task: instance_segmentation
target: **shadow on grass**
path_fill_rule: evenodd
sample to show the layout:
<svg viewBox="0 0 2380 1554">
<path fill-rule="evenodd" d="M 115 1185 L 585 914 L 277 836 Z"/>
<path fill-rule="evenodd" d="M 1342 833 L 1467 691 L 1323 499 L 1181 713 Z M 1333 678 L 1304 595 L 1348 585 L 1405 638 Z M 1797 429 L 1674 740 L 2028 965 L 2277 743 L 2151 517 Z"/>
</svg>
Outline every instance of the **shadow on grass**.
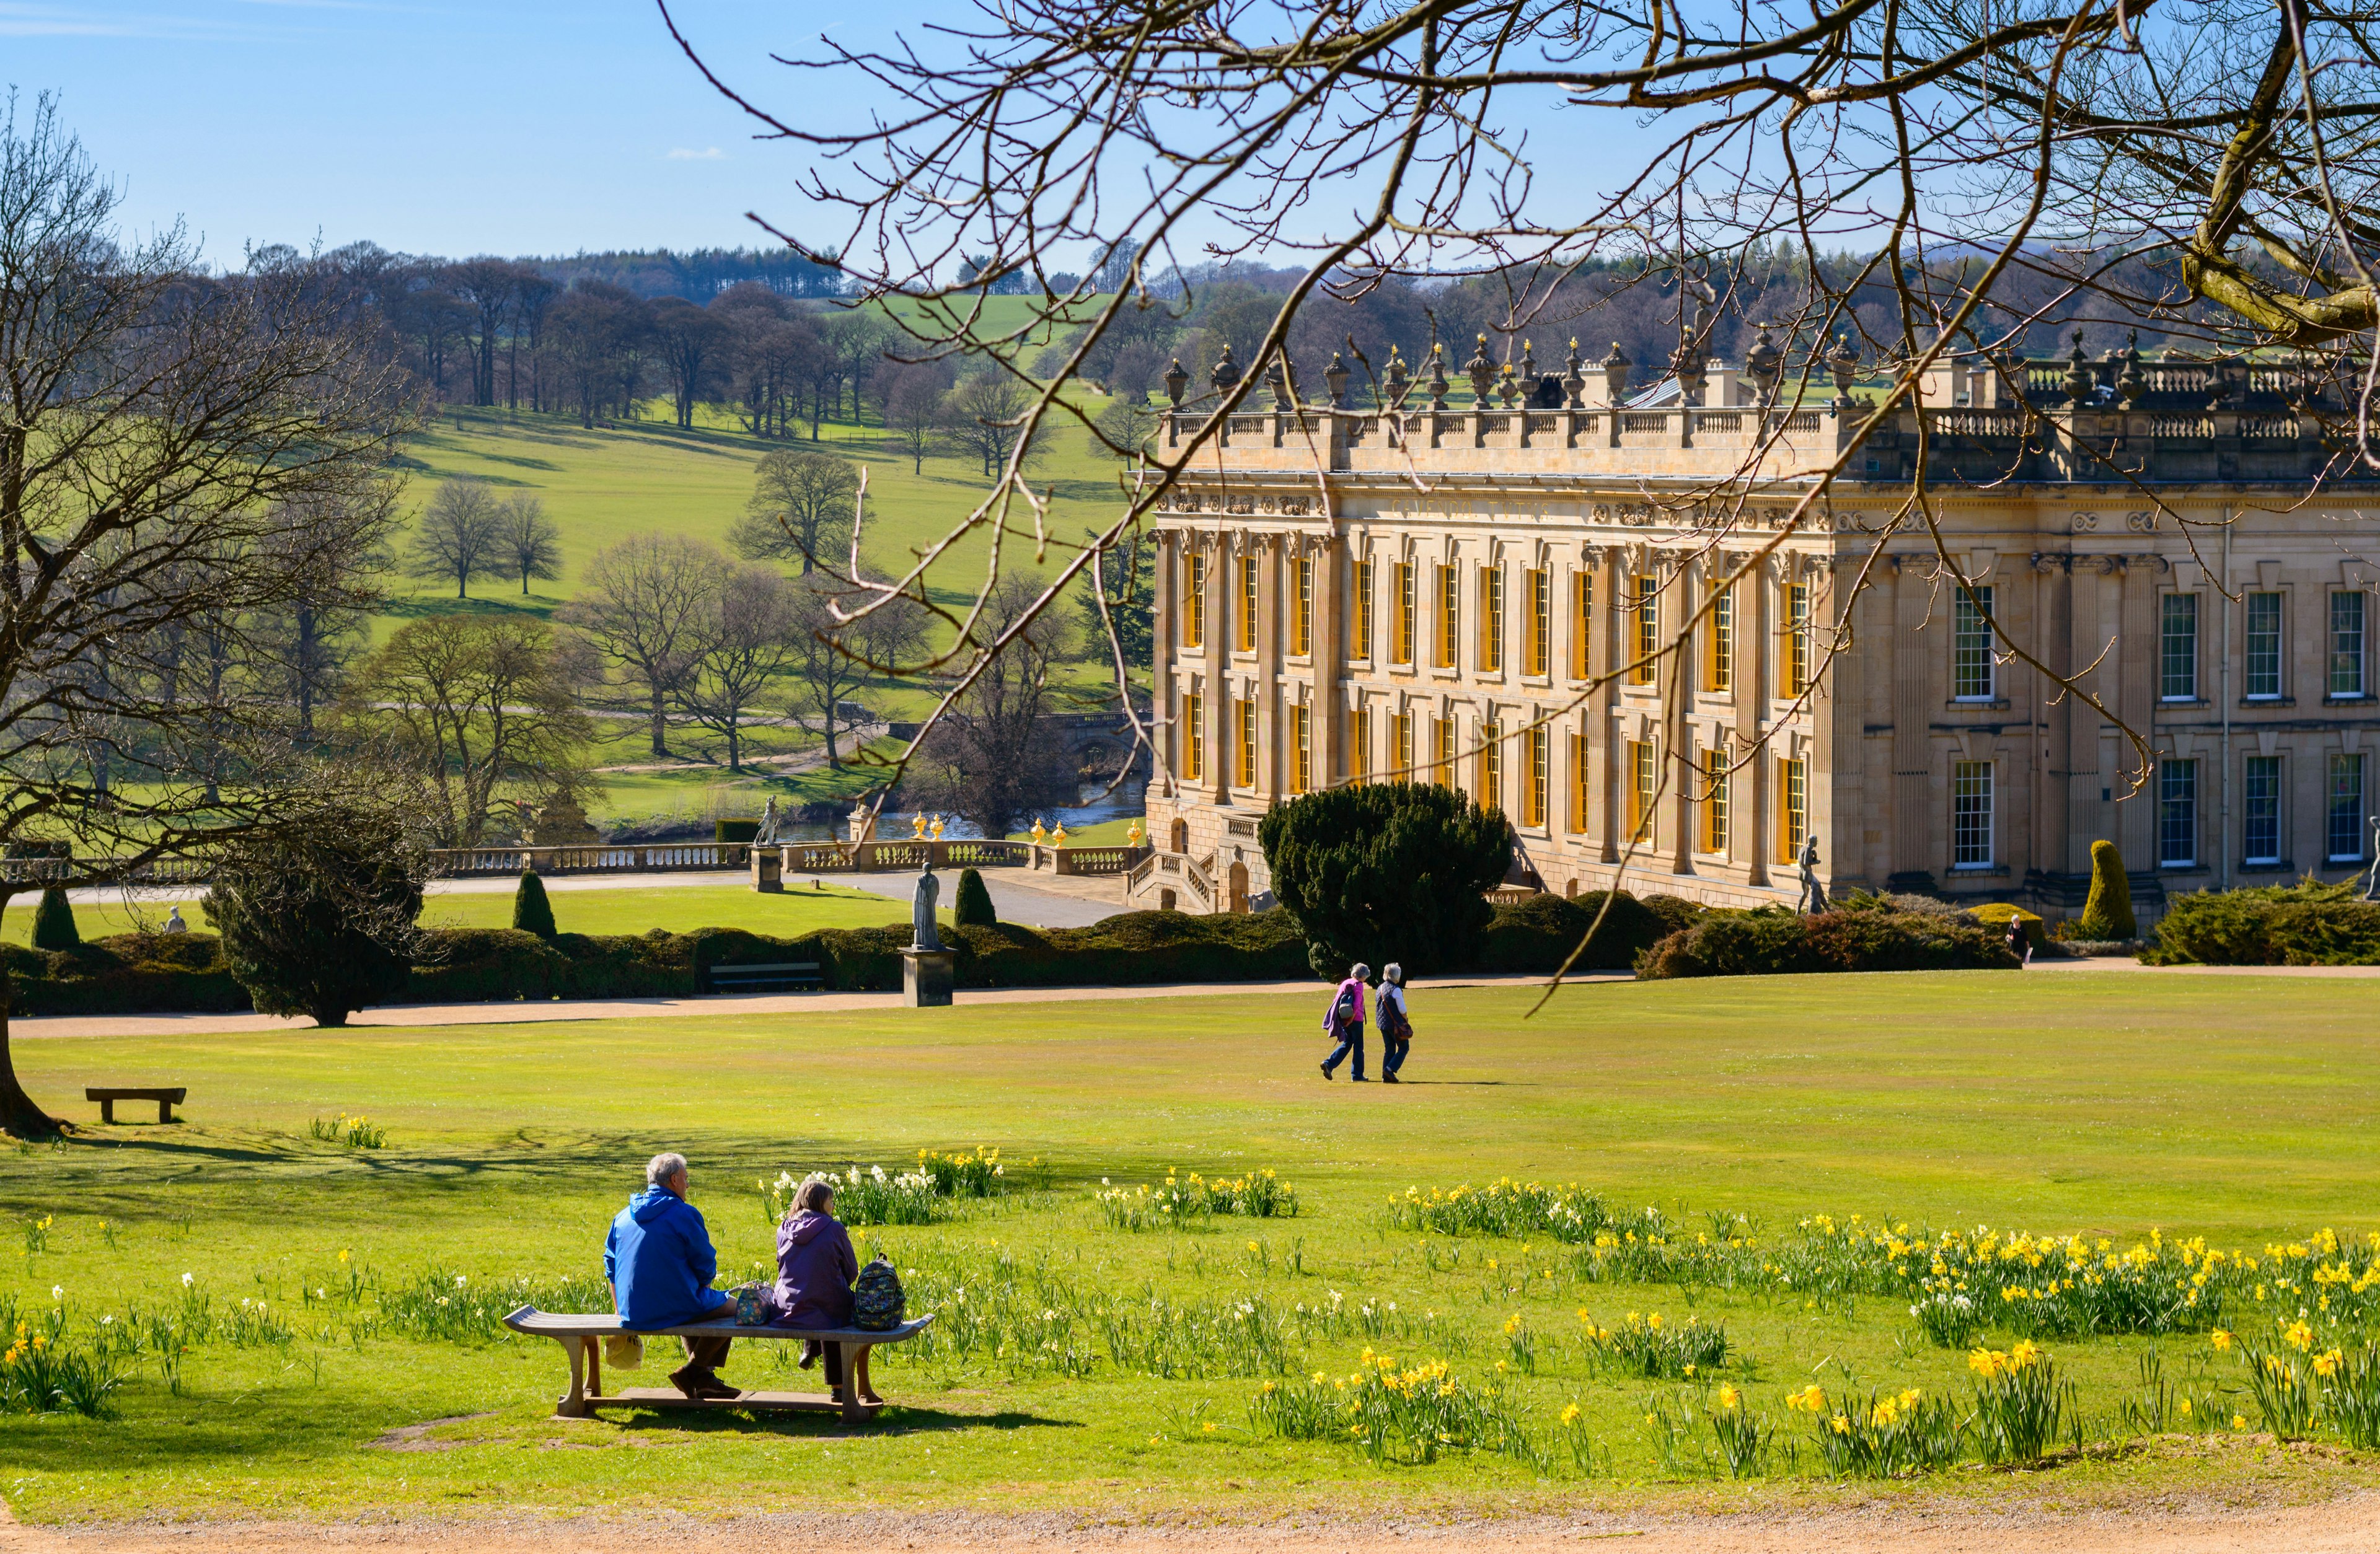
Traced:
<svg viewBox="0 0 2380 1554">
<path fill-rule="evenodd" d="M 983 1414 L 962 1414 L 889 1402 L 871 1423 L 851 1426 L 836 1414 L 821 1413 L 746 1413 L 724 1410 L 625 1409 L 615 1416 L 620 1428 L 674 1436 L 716 1434 L 741 1436 L 774 1435 L 806 1439 L 864 1439 L 868 1437 L 982 1430 L 1013 1431 L 1036 1428 L 1081 1429 L 1082 1423 L 1014 1411 Z"/>
</svg>

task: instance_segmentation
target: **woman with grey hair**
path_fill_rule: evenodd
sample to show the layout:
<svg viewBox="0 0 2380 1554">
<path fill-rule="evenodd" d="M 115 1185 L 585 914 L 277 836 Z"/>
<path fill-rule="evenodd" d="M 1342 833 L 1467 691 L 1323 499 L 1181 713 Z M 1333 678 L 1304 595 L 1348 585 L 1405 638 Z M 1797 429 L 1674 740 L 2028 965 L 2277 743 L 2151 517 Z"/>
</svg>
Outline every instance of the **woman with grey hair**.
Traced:
<svg viewBox="0 0 2380 1554">
<path fill-rule="evenodd" d="M 1384 968 L 1375 1007 L 1375 1018 L 1383 1041 L 1384 1054 L 1381 1077 L 1384 1083 L 1400 1083 L 1399 1074 L 1409 1050 L 1413 1031 L 1405 1005 L 1404 975 L 1399 963 L 1389 963 Z"/>
</svg>

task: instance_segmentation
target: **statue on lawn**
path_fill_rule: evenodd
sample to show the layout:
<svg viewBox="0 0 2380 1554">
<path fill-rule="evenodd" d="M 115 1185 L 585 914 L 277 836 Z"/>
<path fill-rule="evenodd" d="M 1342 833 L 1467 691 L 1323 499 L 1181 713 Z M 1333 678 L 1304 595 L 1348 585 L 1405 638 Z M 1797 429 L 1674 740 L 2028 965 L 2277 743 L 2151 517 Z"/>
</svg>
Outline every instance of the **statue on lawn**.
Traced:
<svg viewBox="0 0 2380 1554">
<path fill-rule="evenodd" d="M 912 906 L 913 936 L 912 951 L 939 952 L 944 948 L 939 937 L 936 914 L 939 892 L 939 883 L 929 859 L 916 886 Z"/>
<path fill-rule="evenodd" d="M 780 823 L 777 798 L 771 795 L 765 803 L 763 812 L 759 821 L 752 844 L 756 846 L 779 845 L 778 828 Z"/>
</svg>

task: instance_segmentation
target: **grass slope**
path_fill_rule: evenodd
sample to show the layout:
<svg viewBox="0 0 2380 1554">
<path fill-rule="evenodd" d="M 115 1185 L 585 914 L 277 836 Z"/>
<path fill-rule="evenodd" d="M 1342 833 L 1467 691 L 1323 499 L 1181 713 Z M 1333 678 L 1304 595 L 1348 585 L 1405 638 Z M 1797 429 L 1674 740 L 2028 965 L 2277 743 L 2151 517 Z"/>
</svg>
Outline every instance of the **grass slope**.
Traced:
<svg viewBox="0 0 2380 1554">
<path fill-rule="evenodd" d="M 1320 1082 L 1314 1000 L 1260 996 L 965 1007 L 941 1012 L 19 1043 L 16 1059 L 32 1093 L 61 1101 L 91 1079 L 188 1085 L 188 1123 L 104 1129 L 0 1174 L 0 1219 L 55 1221 L 0 1284 L 27 1317 L 60 1304 L 72 1330 L 205 1298 L 219 1317 L 261 1298 L 290 1336 L 211 1341 L 183 1359 L 177 1396 L 146 1360 L 112 1420 L 0 1415 L 1 1487 L 20 1517 L 589 1506 L 1079 1506 L 1121 1511 L 1487 1509 L 1671 1494 L 1643 1421 L 1652 1395 L 1706 1409 L 1714 1378 L 1739 1384 L 1787 1440 L 1809 1437 L 1780 1394 L 1811 1382 L 1964 1394 L 1963 1355 L 1927 1344 L 1893 1302 L 1580 1282 L 1566 1249 L 1488 1236 L 1454 1241 L 1390 1228 L 1390 1195 L 1510 1175 L 1592 1184 L 1618 1207 L 1658 1203 L 1691 1233 L 1706 1209 L 1747 1212 L 1780 1228 L 1814 1212 L 2129 1237 L 2154 1226 L 2249 1249 L 2325 1225 L 2371 1227 L 2374 989 L 2360 982 L 2107 975 L 1927 975 L 1573 988 L 1532 1020 L 1528 989 L 1416 993 L 1417 1043 L 1404 1088 Z M 755 1178 L 985 1143 L 1047 1162 L 1049 1186 L 933 1226 L 869 1231 L 955 1332 L 958 1285 L 994 1337 L 969 1358 L 880 1357 L 877 1384 L 899 1406 L 857 1437 L 822 1420 L 560 1423 L 546 1416 L 564 1370 L 553 1346 L 420 1336 L 419 1323 L 506 1278 L 589 1279 L 606 1223 L 656 1148 L 684 1148 L 728 1270 L 754 1269 L 771 1246 Z M 1239 1303 L 1374 1315 L 1297 1342 L 1285 1368 L 1342 1374 L 1374 1346 L 1490 1382 L 1513 1316 L 1541 1338 L 1536 1372 L 1504 1378 L 1533 1430 L 1576 1402 L 1594 1476 L 1456 1453 L 1430 1467 L 1376 1469 L 1346 1446 L 1251 1435 L 1230 1332 Z M 2190 1486 L 2371 1483 L 2353 1453 L 2268 1451 L 2230 1432 L 2210 1402 L 2192 1444 L 2073 1461 L 2055 1479 L 2061 1498 Z M 1101 1182 L 1153 1183 L 1173 1167 L 1213 1173 L 1276 1170 L 1304 1195 L 1300 1217 L 1139 1234 L 1110 1227 L 1091 1198 Z M 1585 1365 L 1576 1318 L 1686 1311 L 1726 1325 L 1738 1357 L 1694 1386 L 1632 1380 Z M 2178 1386 L 2236 1390 L 2239 1366 L 2186 1337 L 2053 1341 L 2096 1439 L 2116 1435 L 2152 1349 Z M 1164 1380 L 1112 1364 L 1086 1301 L 1217 1311 L 1225 1336 Z M 346 1110 L 386 1126 L 386 1148 L 354 1150 L 309 1139 L 308 1120 Z M 743 1352 L 729 1367 L 748 1385 L 790 1385 L 786 1356 Z M 1718 1497 L 1733 1505 L 1813 1495 L 1806 1443 L 1796 1479 Z M 1997 1495 L 1999 1477 L 1954 1473 L 1924 1481 L 1950 1494 Z M 429 1450 L 367 1450 L 388 1430 L 430 1421 Z M 410 1301 L 416 1337 L 372 1316 Z"/>
</svg>

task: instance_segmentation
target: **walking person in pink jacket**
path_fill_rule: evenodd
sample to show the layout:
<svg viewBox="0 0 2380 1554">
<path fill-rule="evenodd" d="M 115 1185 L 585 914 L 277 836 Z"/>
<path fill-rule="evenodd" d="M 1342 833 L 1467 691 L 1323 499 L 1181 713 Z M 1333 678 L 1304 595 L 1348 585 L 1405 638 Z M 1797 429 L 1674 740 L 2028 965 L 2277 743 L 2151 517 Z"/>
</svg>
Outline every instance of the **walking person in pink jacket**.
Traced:
<svg viewBox="0 0 2380 1554">
<path fill-rule="evenodd" d="M 1337 1044 L 1319 1066 L 1325 1081 L 1333 1078 L 1337 1066 L 1352 1053 L 1354 1082 L 1365 1082 L 1366 985 L 1370 967 L 1359 963 L 1354 966 L 1349 977 L 1338 986 L 1323 1023 L 1325 1031 Z"/>
</svg>

